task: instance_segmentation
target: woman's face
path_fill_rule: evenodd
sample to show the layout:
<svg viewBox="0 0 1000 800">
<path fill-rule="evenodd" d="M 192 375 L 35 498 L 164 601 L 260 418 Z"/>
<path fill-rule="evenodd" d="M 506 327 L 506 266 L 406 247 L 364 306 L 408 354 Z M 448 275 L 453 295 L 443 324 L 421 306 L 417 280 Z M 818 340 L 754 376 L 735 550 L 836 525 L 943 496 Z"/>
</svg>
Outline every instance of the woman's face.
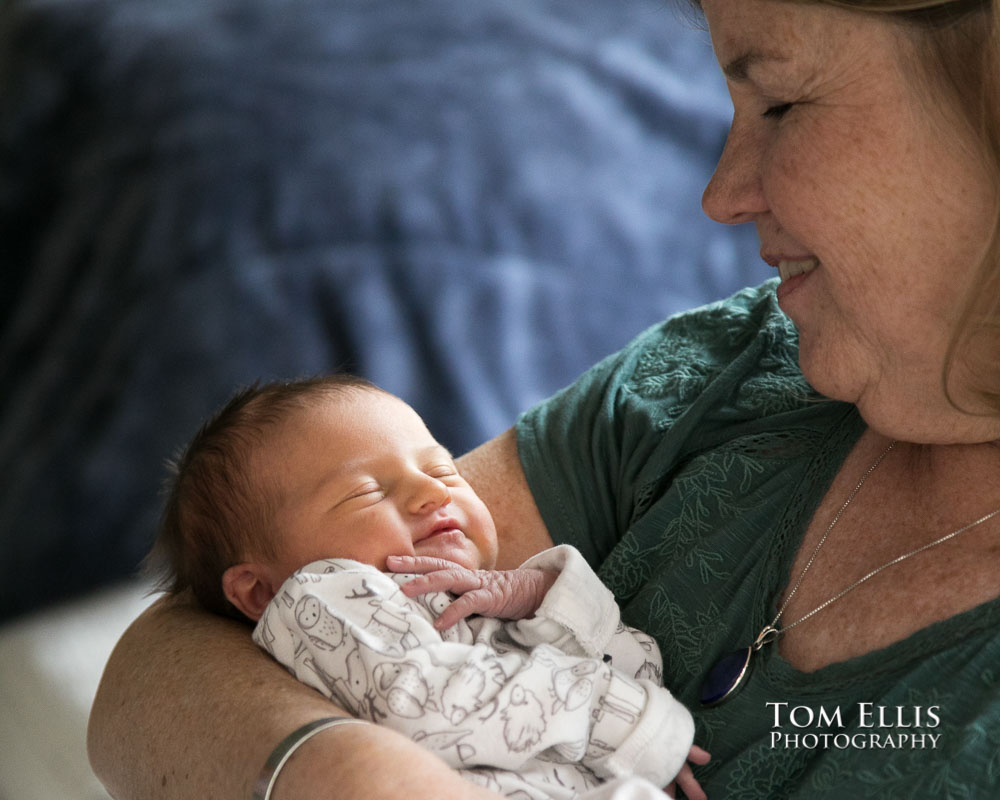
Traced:
<svg viewBox="0 0 1000 800">
<path fill-rule="evenodd" d="M 903 28 L 885 18 L 821 5 L 770 0 L 704 0 L 703 5 L 718 60 L 725 72 L 734 105 L 734 118 L 725 151 L 702 200 L 706 212 L 719 222 L 756 224 L 764 260 L 781 270 L 779 303 L 800 331 L 800 363 L 809 382 L 824 395 L 856 403 L 869 424 L 891 435 L 914 435 L 900 421 L 921 427 L 924 440 L 942 413 L 952 414 L 941 389 L 941 370 L 957 312 L 990 229 L 993 192 L 972 138 L 942 97 L 919 79 Z"/>
</svg>

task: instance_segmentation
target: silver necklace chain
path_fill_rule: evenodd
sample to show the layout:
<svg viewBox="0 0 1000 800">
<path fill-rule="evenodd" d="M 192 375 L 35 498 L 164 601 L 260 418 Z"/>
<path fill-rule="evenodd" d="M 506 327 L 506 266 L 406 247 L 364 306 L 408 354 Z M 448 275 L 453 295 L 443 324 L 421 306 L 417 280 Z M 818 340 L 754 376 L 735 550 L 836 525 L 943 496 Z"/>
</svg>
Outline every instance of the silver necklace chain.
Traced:
<svg viewBox="0 0 1000 800">
<path fill-rule="evenodd" d="M 793 587 L 782 604 L 772 622 L 762 630 L 753 646 L 758 651 L 762 646 L 771 642 L 787 631 L 812 617 L 883 571 L 911 557 L 944 543 L 1000 514 L 1000 508 L 993 511 L 968 524 L 893 559 L 875 568 L 859 579 L 800 618 L 780 628 L 777 625 L 783 613 L 799 588 L 804 578 L 830 534 L 866 481 L 898 443 L 894 439 L 876 459 L 860 479 L 838 511 L 824 533 L 798 577 Z"/>
</svg>

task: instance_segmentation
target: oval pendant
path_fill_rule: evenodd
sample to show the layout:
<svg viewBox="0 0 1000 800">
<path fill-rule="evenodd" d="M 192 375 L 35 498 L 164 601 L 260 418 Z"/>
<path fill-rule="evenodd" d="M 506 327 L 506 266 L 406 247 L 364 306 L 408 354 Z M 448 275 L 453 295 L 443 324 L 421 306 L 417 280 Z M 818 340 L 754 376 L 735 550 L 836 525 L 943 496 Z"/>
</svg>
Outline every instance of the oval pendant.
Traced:
<svg viewBox="0 0 1000 800">
<path fill-rule="evenodd" d="M 742 685 L 750 670 L 750 663 L 753 652 L 753 647 L 749 646 L 729 653 L 718 660 L 709 672 L 701 686 L 699 697 L 701 704 L 708 707 L 718 705 L 733 696 Z"/>
</svg>

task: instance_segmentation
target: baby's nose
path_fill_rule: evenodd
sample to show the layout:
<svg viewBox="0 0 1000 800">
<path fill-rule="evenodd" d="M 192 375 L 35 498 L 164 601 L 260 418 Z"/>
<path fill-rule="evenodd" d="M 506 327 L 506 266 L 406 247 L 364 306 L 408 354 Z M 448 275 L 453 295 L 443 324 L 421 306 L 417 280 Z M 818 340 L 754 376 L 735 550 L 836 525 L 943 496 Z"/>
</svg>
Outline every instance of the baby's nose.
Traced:
<svg viewBox="0 0 1000 800">
<path fill-rule="evenodd" d="M 450 492 L 447 486 L 436 478 L 424 475 L 415 482 L 408 506 L 411 513 L 427 513 L 448 504 L 451 500 Z"/>
</svg>

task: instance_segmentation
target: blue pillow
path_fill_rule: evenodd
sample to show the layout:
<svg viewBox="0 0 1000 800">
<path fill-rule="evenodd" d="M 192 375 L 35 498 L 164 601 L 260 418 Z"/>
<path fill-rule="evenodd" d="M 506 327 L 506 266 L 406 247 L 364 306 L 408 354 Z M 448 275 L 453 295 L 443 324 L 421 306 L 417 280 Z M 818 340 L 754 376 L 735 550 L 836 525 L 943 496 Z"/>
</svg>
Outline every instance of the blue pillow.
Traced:
<svg viewBox="0 0 1000 800">
<path fill-rule="evenodd" d="M 0 303 L 0 610 L 3 618 L 131 574 L 155 536 L 163 462 L 192 435 L 201 420 L 241 383 L 344 369 L 362 373 L 414 404 L 443 443 L 459 453 L 511 425 L 515 417 L 656 320 L 764 279 L 753 232 L 714 225 L 700 213 L 699 197 L 723 142 L 731 109 L 705 34 L 660 0 L 364 0 L 9 0 L 0 7 L 0 244 L 6 280 Z"/>
</svg>

